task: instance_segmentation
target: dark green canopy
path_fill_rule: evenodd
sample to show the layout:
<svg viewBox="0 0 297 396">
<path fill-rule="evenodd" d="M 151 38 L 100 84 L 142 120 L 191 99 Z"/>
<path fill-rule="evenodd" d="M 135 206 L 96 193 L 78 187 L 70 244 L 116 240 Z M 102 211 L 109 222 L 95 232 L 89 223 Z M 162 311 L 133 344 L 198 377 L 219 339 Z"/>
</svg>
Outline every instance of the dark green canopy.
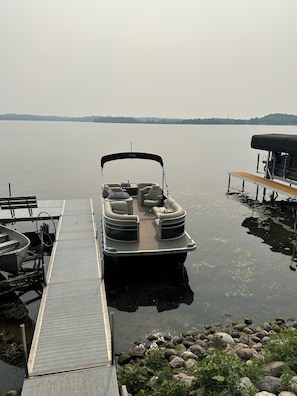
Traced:
<svg viewBox="0 0 297 396">
<path fill-rule="evenodd" d="M 106 155 L 101 158 L 101 168 L 103 169 L 104 164 L 107 162 L 115 160 L 124 159 L 144 159 L 156 161 L 163 167 L 163 162 L 162 158 L 158 155 L 148 153 L 138 152 L 120 152 L 122 153 L 117 153 Z"/>
<path fill-rule="evenodd" d="M 275 152 L 292 154 L 297 156 L 297 135 L 281 134 L 262 134 L 260 135 L 253 135 L 251 142 L 251 147 L 257 149 L 270 151 Z"/>
</svg>

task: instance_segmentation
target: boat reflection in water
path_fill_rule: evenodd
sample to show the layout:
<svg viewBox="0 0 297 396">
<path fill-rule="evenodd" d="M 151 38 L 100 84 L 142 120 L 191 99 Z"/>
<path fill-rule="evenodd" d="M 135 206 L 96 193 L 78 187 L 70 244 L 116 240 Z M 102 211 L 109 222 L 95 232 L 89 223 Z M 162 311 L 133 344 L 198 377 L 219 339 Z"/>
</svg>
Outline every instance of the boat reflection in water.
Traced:
<svg viewBox="0 0 297 396">
<path fill-rule="evenodd" d="M 116 263 L 109 263 L 105 267 L 105 281 L 108 306 L 115 308 L 121 311 L 132 312 L 136 312 L 139 306 L 156 306 L 158 312 L 175 309 L 182 303 L 189 305 L 193 302 L 193 292 L 189 286 L 186 268 L 171 255 L 171 257 L 155 257 L 151 258 L 147 257 L 142 257 L 131 259 L 122 260 Z"/>
</svg>

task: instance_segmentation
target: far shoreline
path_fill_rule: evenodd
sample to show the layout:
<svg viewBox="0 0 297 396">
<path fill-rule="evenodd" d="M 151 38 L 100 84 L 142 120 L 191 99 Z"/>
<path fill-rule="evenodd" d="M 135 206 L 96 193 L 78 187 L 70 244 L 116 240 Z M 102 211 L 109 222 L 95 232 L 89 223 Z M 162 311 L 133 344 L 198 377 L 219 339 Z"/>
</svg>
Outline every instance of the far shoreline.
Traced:
<svg viewBox="0 0 297 396">
<path fill-rule="evenodd" d="M 273 114 L 269 114 L 262 117 L 258 117 L 247 119 L 221 118 L 216 117 L 208 118 L 189 118 L 149 117 L 117 116 L 84 116 L 78 117 L 56 116 L 47 115 L 47 116 L 27 114 L 20 114 L 9 113 L 5 114 L 0 114 L 0 121 L 45 121 L 80 122 L 108 123 L 129 124 L 143 124 L 188 125 L 258 125 L 291 126 L 297 126 L 297 115 L 277 113 Z"/>
</svg>

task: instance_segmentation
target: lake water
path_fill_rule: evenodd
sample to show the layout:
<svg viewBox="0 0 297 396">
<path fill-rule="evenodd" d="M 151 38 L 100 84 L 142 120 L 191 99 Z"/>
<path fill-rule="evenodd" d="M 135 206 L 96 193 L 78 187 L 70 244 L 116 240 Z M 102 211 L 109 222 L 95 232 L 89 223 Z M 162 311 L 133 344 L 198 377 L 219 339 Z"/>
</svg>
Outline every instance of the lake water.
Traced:
<svg viewBox="0 0 297 396">
<path fill-rule="evenodd" d="M 143 341 L 149 333 L 156 331 L 178 334 L 184 330 L 219 322 L 227 325 L 234 321 L 243 321 L 247 315 L 258 323 L 280 316 L 286 318 L 296 316 L 296 290 L 297 272 L 290 270 L 291 258 L 289 254 L 292 234 L 278 225 L 284 220 L 285 213 L 275 215 L 269 207 L 251 207 L 232 195 L 226 195 L 228 180 L 227 171 L 256 172 L 257 151 L 250 148 L 251 135 L 265 133 L 297 133 L 297 126 L 280 127 L 268 126 L 139 125 L 56 122 L 12 122 L 0 121 L 1 148 L 0 167 L 0 196 L 8 196 L 8 184 L 11 183 L 12 195 L 36 195 L 38 199 L 60 199 L 93 198 L 99 227 L 100 157 L 113 152 L 134 150 L 157 153 L 163 157 L 170 194 L 187 210 L 187 230 L 199 246 L 197 250 L 188 255 L 185 266 L 188 279 L 186 293 L 177 286 L 169 301 L 161 301 L 162 309 L 158 304 L 158 288 L 160 277 L 157 270 L 152 274 L 148 265 L 140 274 L 135 290 L 127 288 L 127 301 L 133 301 L 135 312 L 128 312 L 132 305 L 125 310 L 125 305 L 111 308 L 115 313 L 115 348 L 117 352 L 127 351 L 133 341 Z M 9 388 L 22 385 L 23 370 L 0 363 L 0 396 L 4 395 Z M 146 278 L 153 280 L 149 298 L 137 294 L 146 289 Z M 118 175 L 118 182 L 132 179 L 126 168 L 122 168 Z M 151 180 L 149 169 L 134 167 L 140 178 L 143 172 Z M 282 235 L 282 249 L 273 246 Z M 234 178 L 231 185 L 241 187 L 241 181 Z M 253 191 L 253 185 L 246 188 Z"/>
</svg>

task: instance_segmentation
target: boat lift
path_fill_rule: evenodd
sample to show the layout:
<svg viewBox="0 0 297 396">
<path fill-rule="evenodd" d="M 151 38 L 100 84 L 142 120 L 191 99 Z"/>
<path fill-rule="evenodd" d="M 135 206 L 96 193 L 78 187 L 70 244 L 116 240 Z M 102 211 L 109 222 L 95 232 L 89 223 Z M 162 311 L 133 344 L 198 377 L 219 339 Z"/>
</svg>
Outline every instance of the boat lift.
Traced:
<svg viewBox="0 0 297 396">
<path fill-rule="evenodd" d="M 263 158 L 264 172 L 259 170 L 260 158 L 260 154 L 258 154 L 257 161 L 257 174 L 262 174 L 262 176 L 255 175 L 247 172 L 228 172 L 228 183 L 227 194 L 232 194 L 231 189 L 231 181 L 233 176 L 242 180 L 241 189 L 237 193 L 245 195 L 245 183 L 248 182 L 256 185 L 256 194 L 255 198 L 258 202 L 260 188 L 263 190 L 262 202 L 266 202 L 266 196 L 267 190 L 271 191 L 270 197 L 270 202 L 274 202 L 280 195 L 287 197 L 288 201 L 297 202 L 297 135 L 273 134 L 266 134 L 264 135 L 253 135 L 251 142 L 251 147 L 260 150 L 265 150 L 269 153 Z M 297 238 L 292 243 L 292 256 L 290 269 L 296 271 L 295 267 L 292 266 L 297 264 Z M 294 226 L 294 230 L 296 234 L 297 214 L 296 207 L 293 211 Z"/>
</svg>

